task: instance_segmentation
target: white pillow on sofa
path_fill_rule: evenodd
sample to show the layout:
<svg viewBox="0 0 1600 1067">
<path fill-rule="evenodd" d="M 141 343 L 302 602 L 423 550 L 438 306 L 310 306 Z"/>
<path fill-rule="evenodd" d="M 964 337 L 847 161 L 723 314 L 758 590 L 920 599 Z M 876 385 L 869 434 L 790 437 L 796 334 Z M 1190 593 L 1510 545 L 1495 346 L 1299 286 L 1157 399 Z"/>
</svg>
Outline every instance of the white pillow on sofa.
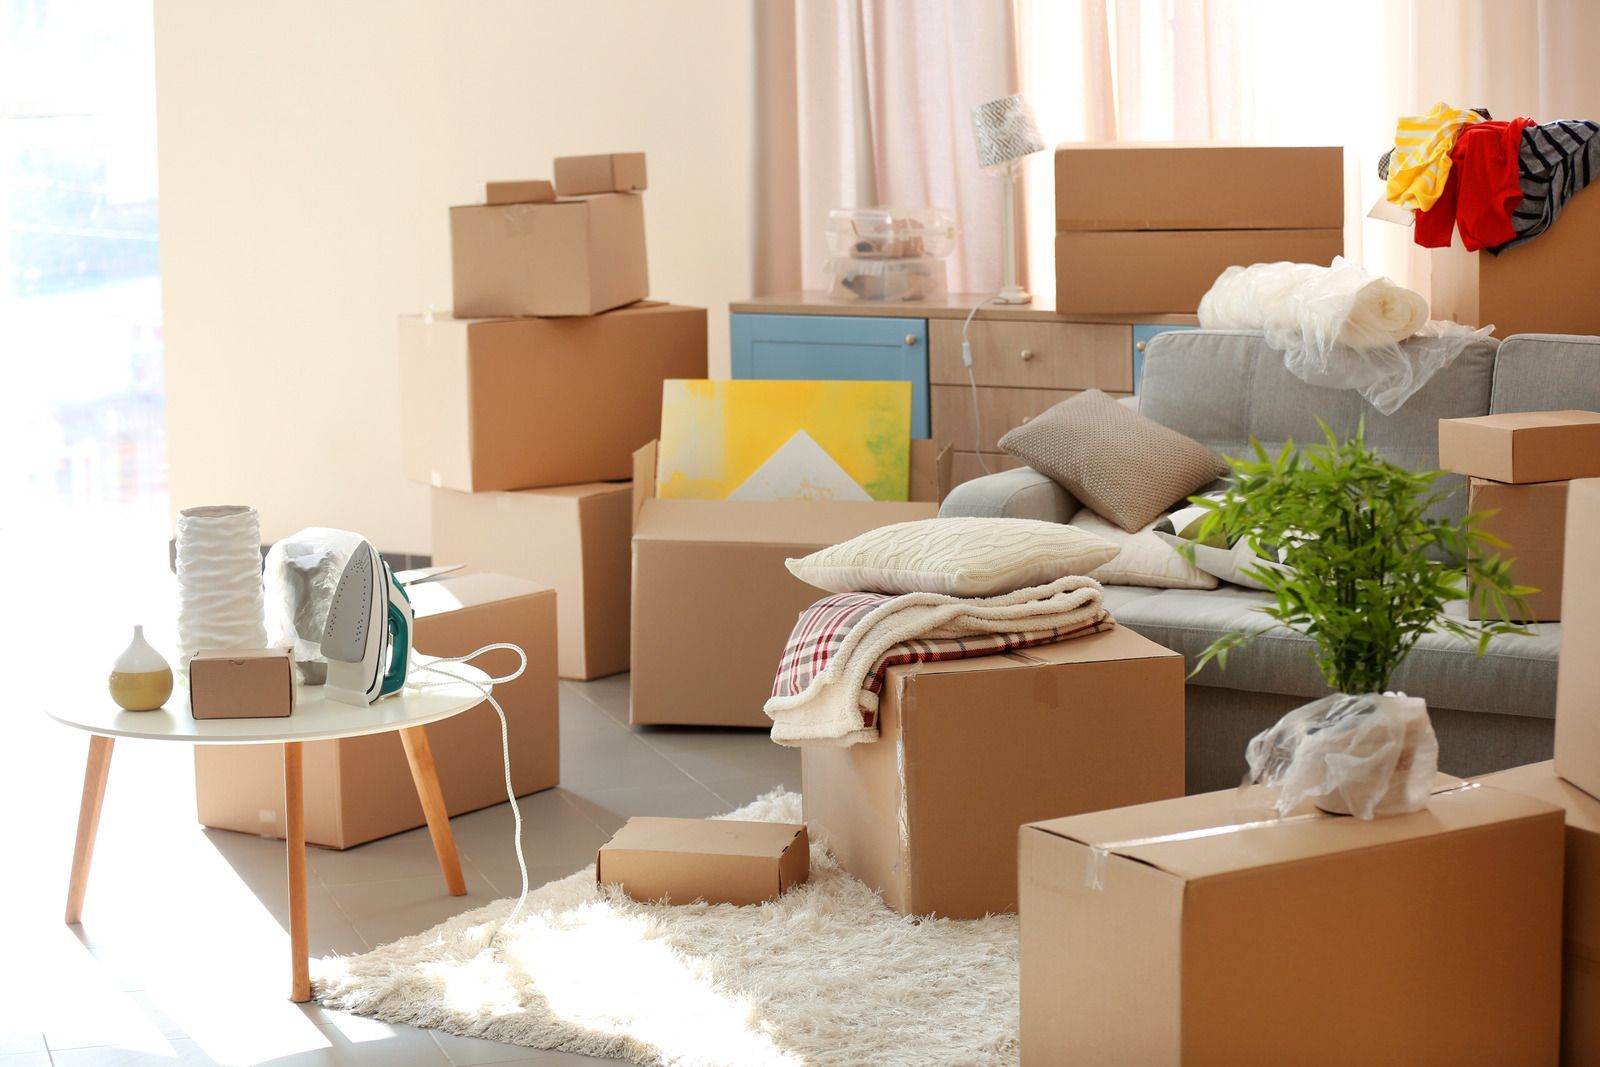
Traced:
<svg viewBox="0 0 1600 1067">
<path fill-rule="evenodd" d="M 993 596 L 1048 583 L 1067 575 L 1085 575 L 1112 559 L 1119 551 L 1115 544 L 1069 525 L 1030 519 L 955 517 L 920 520 L 881 527 L 799 559 L 787 559 L 786 566 L 799 579 L 828 592 L 935 593 L 963 597 Z"/>
<path fill-rule="evenodd" d="M 1153 523 L 1134 533 L 1129 533 L 1085 507 L 1072 517 L 1073 526 L 1118 545 L 1120 550 L 1115 557 L 1088 574 L 1103 584 L 1182 589 L 1215 589 L 1219 583 L 1218 578 L 1185 559 L 1182 554 L 1152 530 Z"/>
</svg>

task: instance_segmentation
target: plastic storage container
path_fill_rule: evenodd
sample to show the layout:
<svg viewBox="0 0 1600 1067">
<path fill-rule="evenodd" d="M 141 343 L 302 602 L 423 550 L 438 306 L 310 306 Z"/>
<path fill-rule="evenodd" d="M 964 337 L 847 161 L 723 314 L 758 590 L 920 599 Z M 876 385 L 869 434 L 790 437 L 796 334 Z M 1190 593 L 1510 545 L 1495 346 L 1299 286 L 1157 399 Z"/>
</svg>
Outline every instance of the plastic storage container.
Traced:
<svg viewBox="0 0 1600 1067">
<path fill-rule="evenodd" d="M 901 210 L 890 208 L 840 209 L 831 210 L 827 225 L 828 250 L 832 256 L 871 259 L 885 259 L 948 256 L 953 250 L 956 231 L 953 215 L 941 209 Z"/>
<path fill-rule="evenodd" d="M 944 260 L 926 257 L 890 259 L 861 259 L 846 257 L 835 257 L 828 260 L 826 266 L 830 296 L 837 299 L 883 302 L 900 302 L 940 300 L 947 294 L 946 267 Z"/>
</svg>

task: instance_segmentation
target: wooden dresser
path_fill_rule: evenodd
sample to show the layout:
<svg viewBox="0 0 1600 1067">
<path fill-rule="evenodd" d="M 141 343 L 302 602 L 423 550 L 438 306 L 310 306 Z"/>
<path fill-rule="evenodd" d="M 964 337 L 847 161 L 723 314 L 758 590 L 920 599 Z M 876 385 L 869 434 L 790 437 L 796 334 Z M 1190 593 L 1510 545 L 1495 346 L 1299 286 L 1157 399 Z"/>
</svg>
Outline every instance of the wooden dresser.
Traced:
<svg viewBox="0 0 1600 1067">
<path fill-rule="evenodd" d="M 963 320 L 983 295 L 953 294 L 939 302 L 871 303 L 837 300 L 817 291 L 755 298 L 731 305 L 731 365 L 734 378 L 909 380 L 913 386 L 913 436 L 934 438 L 955 447 L 954 484 L 1020 464 L 999 450 L 998 438 L 1061 400 L 1091 388 L 1122 397 L 1137 392 L 1144 345 L 1160 331 L 1195 327 L 1192 315 L 1152 315 L 1135 318 L 1057 314 L 1048 296 L 1027 305 L 984 305 L 969 328 L 982 438 L 975 430 L 973 391 L 962 358 Z"/>
</svg>

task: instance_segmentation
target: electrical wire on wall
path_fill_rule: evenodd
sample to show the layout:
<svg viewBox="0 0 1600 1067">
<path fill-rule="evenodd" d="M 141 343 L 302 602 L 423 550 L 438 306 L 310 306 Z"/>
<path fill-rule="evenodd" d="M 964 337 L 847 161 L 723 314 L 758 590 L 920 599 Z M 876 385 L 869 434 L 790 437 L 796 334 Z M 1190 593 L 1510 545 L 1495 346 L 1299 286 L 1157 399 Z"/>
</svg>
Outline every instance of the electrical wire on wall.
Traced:
<svg viewBox="0 0 1600 1067">
<path fill-rule="evenodd" d="M 978 392 L 973 368 L 974 360 L 969 335 L 970 324 L 979 310 L 996 299 L 997 294 L 980 301 L 971 308 L 963 323 L 962 340 L 962 359 L 969 380 L 974 418 L 974 450 L 981 468 L 986 475 L 993 473 L 990 469 L 982 447 L 984 442 Z"/>
</svg>

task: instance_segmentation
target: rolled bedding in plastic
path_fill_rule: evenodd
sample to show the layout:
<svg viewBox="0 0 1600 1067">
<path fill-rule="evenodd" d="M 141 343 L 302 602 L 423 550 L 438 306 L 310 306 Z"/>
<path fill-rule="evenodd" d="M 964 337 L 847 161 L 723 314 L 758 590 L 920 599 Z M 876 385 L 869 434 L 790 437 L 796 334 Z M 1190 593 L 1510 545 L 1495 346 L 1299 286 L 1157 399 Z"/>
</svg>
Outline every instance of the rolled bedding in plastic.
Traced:
<svg viewBox="0 0 1600 1067">
<path fill-rule="evenodd" d="M 1329 267 L 1283 262 L 1228 267 L 1200 302 L 1198 313 L 1201 328 L 1261 331 L 1270 346 L 1283 352 L 1287 369 L 1312 385 L 1356 389 L 1381 412 L 1391 415 L 1441 368 L 1449 364 L 1473 340 L 1490 335 L 1493 326 L 1476 329 L 1447 321 L 1430 321 L 1427 301 L 1419 294 L 1366 271 L 1340 256 Z"/>
</svg>

